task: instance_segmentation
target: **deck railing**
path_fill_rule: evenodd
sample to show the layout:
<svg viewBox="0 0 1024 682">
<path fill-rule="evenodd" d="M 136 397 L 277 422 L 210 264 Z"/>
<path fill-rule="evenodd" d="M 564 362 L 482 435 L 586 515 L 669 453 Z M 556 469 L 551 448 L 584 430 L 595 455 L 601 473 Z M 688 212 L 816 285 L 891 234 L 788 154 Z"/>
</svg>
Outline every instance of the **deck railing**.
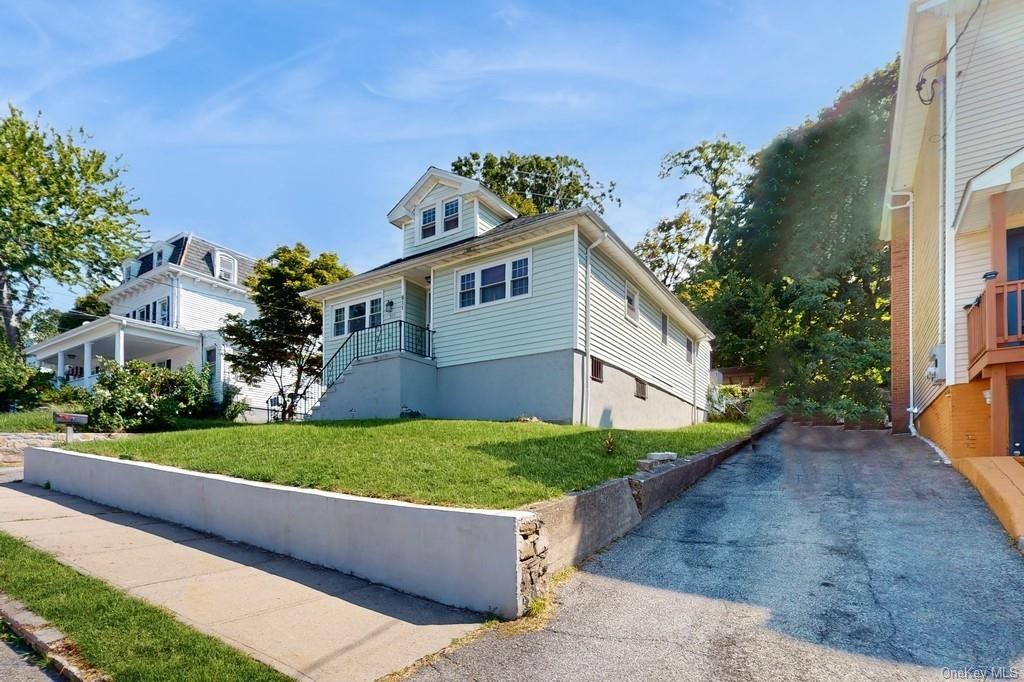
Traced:
<svg viewBox="0 0 1024 682">
<path fill-rule="evenodd" d="M 968 360 L 972 365 L 982 357 L 986 352 L 1004 348 L 1024 345 L 1024 327 L 1021 323 L 1024 310 L 1024 280 L 1001 282 L 988 280 L 982 293 L 967 309 Z"/>
</svg>

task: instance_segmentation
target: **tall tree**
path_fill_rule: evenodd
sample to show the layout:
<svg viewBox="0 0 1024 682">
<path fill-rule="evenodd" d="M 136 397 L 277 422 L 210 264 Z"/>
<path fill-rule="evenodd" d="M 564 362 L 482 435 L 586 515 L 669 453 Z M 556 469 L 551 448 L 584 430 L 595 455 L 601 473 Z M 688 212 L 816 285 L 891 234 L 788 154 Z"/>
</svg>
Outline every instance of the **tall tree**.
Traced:
<svg viewBox="0 0 1024 682">
<path fill-rule="evenodd" d="M 659 175 L 663 178 L 677 176 L 686 183 L 696 181 L 696 186 L 683 192 L 676 201 L 679 205 L 693 205 L 706 222 L 704 241 L 708 244 L 712 243 L 724 218 L 733 211 L 738 193 L 745 175 L 745 161 L 747 154 L 743 145 L 731 141 L 724 135 L 712 141 L 705 140 L 686 150 L 670 153 L 664 157 Z"/>
<path fill-rule="evenodd" d="M 530 215 L 588 206 L 603 214 L 606 204 L 620 205 L 621 201 L 614 195 L 615 181 L 605 183 L 593 180 L 584 164 L 576 158 L 563 155 L 547 156 L 534 154 L 520 155 L 511 152 L 499 157 L 492 153 L 482 154 L 473 152 L 452 161 L 451 171 L 461 176 L 478 180 L 523 215 Z"/>
<path fill-rule="evenodd" d="M 22 330 L 23 339 L 27 346 L 78 327 L 85 323 L 110 313 L 110 305 L 101 299 L 102 294 L 110 289 L 105 284 L 76 298 L 70 310 L 64 311 L 51 307 L 38 310 L 25 318 Z"/>
<path fill-rule="evenodd" d="M 707 227 L 703 221 L 693 216 L 687 209 L 674 218 L 662 220 L 647 232 L 634 248 L 636 253 L 669 289 L 676 290 L 710 254 L 710 246 L 705 242 L 704 237 Z"/>
<path fill-rule="evenodd" d="M 713 259 L 717 269 L 742 283 L 741 292 L 770 291 L 775 304 L 764 314 L 772 323 L 755 326 L 721 301 L 715 301 L 724 335 L 758 341 L 748 344 L 757 366 L 767 372 L 773 384 L 808 405 L 831 409 L 853 417 L 866 410 L 876 416 L 884 403 L 883 389 L 889 370 L 889 273 L 887 252 L 877 238 L 888 155 L 891 115 L 898 77 L 898 64 L 893 62 L 854 85 L 814 119 L 779 136 L 758 154 L 756 172 L 744 191 L 739 219 L 723 223 Z"/>
<path fill-rule="evenodd" d="M 289 421 L 295 417 L 296 408 L 319 373 L 322 361 L 322 311 L 319 305 L 300 296 L 300 292 L 350 277 L 354 273 L 340 263 L 336 254 L 327 251 L 312 259 L 309 249 L 300 242 L 293 247 L 278 246 L 268 258 L 257 261 L 253 273 L 245 282 L 259 315 L 248 321 L 240 314 L 229 315 L 221 333 L 232 349 L 229 357 L 234 373 L 251 386 L 270 376 L 275 381 L 282 410 L 282 420 Z"/>
<path fill-rule="evenodd" d="M 0 118 L 0 310 L 6 343 L 13 348 L 22 348 L 20 328 L 25 317 L 45 302 L 42 283 L 47 277 L 64 286 L 80 286 L 117 277 L 121 261 L 136 251 L 143 241 L 137 218 L 147 213 L 138 204 L 137 198 L 120 182 L 124 169 L 103 152 L 80 145 L 76 135 L 44 128 L 38 119 L 27 121 L 19 110 L 9 104 L 7 117 Z M 88 138 L 81 129 L 77 136 Z"/>
</svg>

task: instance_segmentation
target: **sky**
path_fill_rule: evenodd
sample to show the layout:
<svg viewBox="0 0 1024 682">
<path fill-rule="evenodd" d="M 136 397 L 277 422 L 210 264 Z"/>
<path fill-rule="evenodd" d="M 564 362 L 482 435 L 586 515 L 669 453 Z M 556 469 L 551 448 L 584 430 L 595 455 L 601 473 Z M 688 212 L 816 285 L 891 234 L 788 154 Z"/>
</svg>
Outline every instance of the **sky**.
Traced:
<svg viewBox="0 0 1024 682">
<path fill-rule="evenodd" d="M 150 214 L 142 221 L 153 239 L 190 231 L 259 258 L 281 243 L 303 242 L 316 252 L 333 251 L 357 273 L 401 255 L 400 232 L 386 221 L 387 212 L 430 165 L 447 168 L 455 157 L 471 152 L 566 154 L 579 158 L 597 181 L 615 180 L 622 207 L 608 207 L 605 219 L 630 244 L 661 218 L 675 214 L 681 181 L 657 177 L 662 156 L 723 133 L 753 150 L 827 106 L 840 90 L 892 59 L 900 48 L 905 6 L 903 0 L 634 0 L 630 2 L 362 2 L 235 0 L 197 2 L 0 0 L 0 97 L 59 130 L 85 128 L 94 146 L 121 157 L 126 180 Z M 74 293 L 51 286 L 51 303 L 69 308 Z"/>
</svg>

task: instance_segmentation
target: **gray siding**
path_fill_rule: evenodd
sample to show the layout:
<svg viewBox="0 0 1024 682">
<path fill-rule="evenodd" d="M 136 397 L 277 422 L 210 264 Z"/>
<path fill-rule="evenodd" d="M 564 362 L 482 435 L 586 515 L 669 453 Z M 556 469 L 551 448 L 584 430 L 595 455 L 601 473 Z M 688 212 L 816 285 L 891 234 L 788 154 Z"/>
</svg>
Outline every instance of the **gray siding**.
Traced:
<svg viewBox="0 0 1024 682">
<path fill-rule="evenodd" d="M 411 323 L 422 327 L 426 325 L 426 316 L 427 294 L 425 289 L 414 284 L 406 282 L 405 315 L 405 320 Z"/>
<path fill-rule="evenodd" d="M 438 367 L 533 354 L 572 348 L 574 333 L 574 274 L 573 235 L 569 233 L 533 244 L 531 266 L 531 296 L 509 299 L 497 304 L 458 311 L 455 307 L 455 271 L 527 251 L 531 247 L 523 247 L 492 254 L 488 257 L 435 271 L 433 283 L 433 321 L 435 348 Z"/>
<path fill-rule="evenodd" d="M 419 228 L 419 206 L 414 212 L 413 221 L 406 226 L 403 231 L 403 256 L 411 256 L 465 239 L 475 235 L 474 202 L 463 198 L 460 207 L 460 228 L 443 235 L 443 216 L 439 206 L 437 218 L 437 233 L 442 236 L 420 243 L 416 243 L 416 235 Z M 420 205 L 431 206 L 442 200 L 456 197 L 456 189 L 444 185 L 438 184 L 428 193 Z"/>
<path fill-rule="evenodd" d="M 337 337 L 333 336 L 333 307 L 340 303 L 372 297 L 383 290 L 383 303 L 386 304 L 388 300 L 394 300 L 396 304 L 390 316 L 385 307 L 382 313 L 382 319 L 385 323 L 391 321 L 401 319 L 401 306 L 397 304 L 402 300 L 401 279 L 397 279 L 381 287 L 371 288 L 352 293 L 348 293 L 325 302 L 323 318 L 323 333 L 324 359 L 328 360 L 348 336 Z"/>
<path fill-rule="evenodd" d="M 483 205 L 479 205 L 479 214 L 478 233 L 481 234 L 503 223 L 503 221 L 499 216 Z"/>
<path fill-rule="evenodd" d="M 591 354 L 680 398 L 690 401 L 694 400 L 694 364 L 687 361 L 686 346 L 686 335 L 674 321 L 669 321 L 668 343 L 662 343 L 661 324 L 661 309 L 651 304 L 650 297 L 640 288 L 639 320 L 635 322 L 627 318 L 625 312 L 625 293 L 626 279 L 611 263 L 601 256 L 599 249 L 593 253 L 591 292 Z M 585 293 L 585 271 L 586 247 L 582 240 L 579 245 L 580 311 L 578 317 L 577 348 L 584 349 Z M 709 363 L 696 351 L 694 357 L 697 373 L 697 405 L 703 407 Z"/>
</svg>

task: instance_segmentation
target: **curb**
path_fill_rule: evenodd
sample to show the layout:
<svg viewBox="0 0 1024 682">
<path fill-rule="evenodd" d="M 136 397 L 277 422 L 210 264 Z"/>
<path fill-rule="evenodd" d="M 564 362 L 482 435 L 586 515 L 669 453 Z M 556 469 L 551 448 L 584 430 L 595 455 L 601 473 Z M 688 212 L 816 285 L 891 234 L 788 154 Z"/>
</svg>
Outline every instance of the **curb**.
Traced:
<svg viewBox="0 0 1024 682">
<path fill-rule="evenodd" d="M 69 659 L 67 652 L 73 649 L 73 645 L 64 633 L 54 627 L 42 618 L 29 610 L 21 603 L 0 592 L 0 619 L 5 623 L 36 652 L 47 659 L 59 675 L 70 682 L 98 682 L 109 679 L 100 675 L 87 673 Z"/>
<path fill-rule="evenodd" d="M 627 477 L 639 514 L 644 518 L 674 499 L 718 466 L 729 457 L 752 443 L 769 431 L 775 428 L 785 420 L 785 416 L 779 412 L 766 418 L 751 430 L 749 435 L 709 449 L 685 459 L 663 465 L 646 472 L 638 472 Z"/>
</svg>

